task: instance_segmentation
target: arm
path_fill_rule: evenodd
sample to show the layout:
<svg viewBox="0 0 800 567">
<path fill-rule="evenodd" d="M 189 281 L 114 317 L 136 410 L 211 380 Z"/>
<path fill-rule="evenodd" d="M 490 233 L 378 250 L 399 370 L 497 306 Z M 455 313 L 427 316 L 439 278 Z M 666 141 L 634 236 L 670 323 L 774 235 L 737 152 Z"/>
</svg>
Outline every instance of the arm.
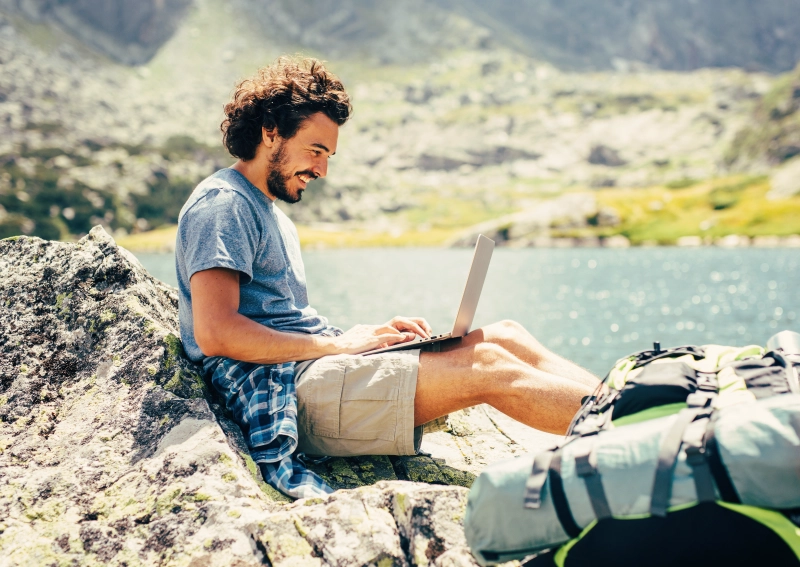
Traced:
<svg viewBox="0 0 800 567">
<path fill-rule="evenodd" d="M 277 331 L 256 322 L 238 313 L 239 303 L 239 272 L 222 268 L 215 268 L 194 273 L 190 281 L 195 340 L 205 356 L 224 356 L 232 359 L 263 364 L 270 364 L 313 359 L 332 354 L 344 353 L 355 354 L 413 339 L 415 334 L 425 335 L 431 331 L 424 321 L 396 318 L 385 325 L 359 325 L 337 337 L 327 337 L 309 334 Z"/>
</svg>

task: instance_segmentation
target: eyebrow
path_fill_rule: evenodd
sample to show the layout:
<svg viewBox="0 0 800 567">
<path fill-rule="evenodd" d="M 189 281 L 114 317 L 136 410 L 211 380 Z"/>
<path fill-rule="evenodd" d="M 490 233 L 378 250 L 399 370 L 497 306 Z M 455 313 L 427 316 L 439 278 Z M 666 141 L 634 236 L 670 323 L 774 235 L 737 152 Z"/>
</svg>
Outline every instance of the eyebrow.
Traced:
<svg viewBox="0 0 800 567">
<path fill-rule="evenodd" d="M 311 146 L 314 147 L 320 148 L 329 153 L 330 155 L 335 155 L 335 151 L 331 154 L 329 148 L 328 148 L 324 145 L 320 143 L 312 143 Z"/>
</svg>

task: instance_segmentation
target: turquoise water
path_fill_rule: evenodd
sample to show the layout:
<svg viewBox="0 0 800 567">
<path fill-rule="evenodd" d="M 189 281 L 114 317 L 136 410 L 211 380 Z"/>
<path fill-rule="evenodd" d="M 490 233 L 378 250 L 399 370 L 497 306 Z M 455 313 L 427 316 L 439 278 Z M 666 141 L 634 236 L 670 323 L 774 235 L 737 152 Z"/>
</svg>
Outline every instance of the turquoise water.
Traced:
<svg viewBox="0 0 800 567">
<path fill-rule="evenodd" d="M 636 248 L 624 250 L 604 249 L 497 249 L 494 253 L 473 328 L 506 318 L 520 322 L 546 346 L 599 374 L 605 374 L 616 359 L 631 352 L 651 347 L 654 340 L 665 346 L 716 343 L 740 345 L 765 343 L 772 334 L 786 328 L 800 331 L 800 249 Z M 304 252 L 304 257 L 311 303 L 335 325 L 346 328 L 358 323 L 380 323 L 398 314 L 425 316 L 437 332 L 450 331 L 469 266 L 472 250 L 448 249 L 347 249 Z M 139 254 L 140 260 L 153 275 L 175 286 L 174 256 L 163 254 Z"/>
</svg>

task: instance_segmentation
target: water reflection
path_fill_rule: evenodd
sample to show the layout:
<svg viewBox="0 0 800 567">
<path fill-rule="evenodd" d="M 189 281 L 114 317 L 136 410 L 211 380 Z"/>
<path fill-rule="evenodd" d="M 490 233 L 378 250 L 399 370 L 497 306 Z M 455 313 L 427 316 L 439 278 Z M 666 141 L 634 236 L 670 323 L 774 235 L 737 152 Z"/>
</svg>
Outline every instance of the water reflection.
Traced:
<svg viewBox="0 0 800 567">
<path fill-rule="evenodd" d="M 506 318 L 518 320 L 548 347 L 601 374 L 620 356 L 651 346 L 657 340 L 664 346 L 693 343 L 764 344 L 771 334 L 783 328 L 798 328 L 800 250 L 657 249 L 609 250 L 597 249 L 555 250 L 499 250 L 495 252 L 476 319 L 476 326 Z M 439 330 L 449 330 L 470 259 L 470 251 L 414 250 L 340 250 L 307 253 L 306 264 L 312 302 L 339 324 L 346 327 L 357 322 L 380 321 L 396 314 L 423 314 Z"/>
</svg>

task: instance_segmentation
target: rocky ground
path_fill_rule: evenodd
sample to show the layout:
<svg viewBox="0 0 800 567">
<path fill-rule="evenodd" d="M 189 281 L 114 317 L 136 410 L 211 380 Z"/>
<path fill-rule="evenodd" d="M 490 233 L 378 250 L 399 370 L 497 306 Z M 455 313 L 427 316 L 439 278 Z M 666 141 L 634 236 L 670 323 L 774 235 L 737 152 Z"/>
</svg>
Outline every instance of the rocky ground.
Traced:
<svg viewBox="0 0 800 567">
<path fill-rule="evenodd" d="M 98 227 L 74 245 L 26 237 L 0 241 L 0 530 L 1 565 L 354 565 L 473 565 L 461 527 L 468 485 L 486 464 L 552 444 L 554 437 L 529 429 L 484 406 L 450 415 L 445 430 L 426 436 L 422 448 L 431 456 L 334 459 L 317 466 L 317 471 L 339 490 L 329 497 L 290 502 L 262 481 L 239 432 L 210 394 L 196 366 L 184 357 L 177 329 L 177 291 L 150 277 L 134 258 Z"/>
</svg>

